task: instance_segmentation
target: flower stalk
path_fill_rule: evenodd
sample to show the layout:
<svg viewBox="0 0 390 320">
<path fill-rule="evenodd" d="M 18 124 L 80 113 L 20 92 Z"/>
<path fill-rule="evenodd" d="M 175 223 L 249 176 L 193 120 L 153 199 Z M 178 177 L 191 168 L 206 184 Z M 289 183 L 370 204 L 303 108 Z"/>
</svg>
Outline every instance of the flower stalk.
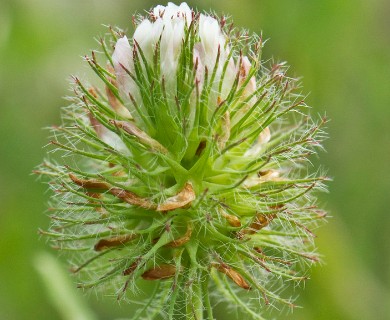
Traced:
<svg viewBox="0 0 390 320">
<path fill-rule="evenodd" d="M 136 28 L 133 36 L 128 38 L 121 30 L 111 28 L 106 38 L 100 39 L 101 53 L 95 52 L 84 58 L 100 80 L 100 84 L 90 85 L 74 76 L 74 94 L 70 106 L 63 109 L 63 124 L 52 128 L 53 135 L 52 146 L 62 157 L 61 161 L 46 160 L 36 172 L 50 178 L 50 185 L 54 192 L 51 205 L 53 223 L 50 230 L 40 232 L 50 237 L 56 249 L 73 252 L 73 272 L 78 274 L 81 288 L 100 288 L 107 292 L 115 292 L 119 299 L 125 299 L 148 282 L 155 283 L 155 290 L 134 315 L 135 320 L 142 316 L 175 319 L 180 316 L 187 319 L 214 319 L 213 305 L 223 300 L 242 309 L 250 318 L 261 319 L 264 305 L 284 305 L 293 308 L 292 300 L 278 295 L 288 282 L 303 282 L 307 277 L 305 269 L 319 259 L 315 251 L 313 230 L 326 215 L 317 206 L 314 191 L 323 190 L 326 176 L 308 173 L 309 156 L 315 153 L 324 137 L 322 129 L 327 119 L 315 121 L 308 115 L 308 107 L 300 95 L 298 80 L 288 77 L 285 64 L 272 64 L 268 68 L 261 60 L 263 41 L 261 37 L 238 30 L 226 18 L 194 12 L 184 2 L 179 6 L 171 3 L 151 9 L 148 15 L 135 18 Z"/>
</svg>

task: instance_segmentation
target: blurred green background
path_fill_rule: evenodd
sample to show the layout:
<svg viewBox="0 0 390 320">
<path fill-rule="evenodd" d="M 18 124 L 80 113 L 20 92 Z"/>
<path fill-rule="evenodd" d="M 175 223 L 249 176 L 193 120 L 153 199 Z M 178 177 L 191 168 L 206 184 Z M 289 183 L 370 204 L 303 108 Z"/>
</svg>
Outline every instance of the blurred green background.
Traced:
<svg viewBox="0 0 390 320">
<path fill-rule="evenodd" d="M 330 138 L 324 143 L 328 153 L 320 154 L 320 161 L 334 179 L 329 185 L 331 194 L 321 194 L 321 200 L 333 216 L 327 224 L 317 231 L 319 251 L 325 255 L 324 263 L 313 270 L 311 279 L 300 292 L 298 303 L 304 307 L 284 316 L 279 319 L 383 320 L 390 319 L 390 222 L 389 214 L 390 162 L 390 1 L 386 0 L 295 0 L 205 0 L 188 2 L 190 6 L 232 15 L 236 25 L 245 27 L 270 39 L 266 45 L 264 57 L 289 61 L 291 74 L 303 76 L 305 92 L 311 93 L 307 101 L 313 108 L 313 113 L 326 114 L 331 120 L 328 126 Z M 0 319 L 63 319 L 60 308 L 53 303 L 42 279 L 33 264 L 39 252 L 51 250 L 37 234 L 37 229 L 48 227 L 48 219 L 44 214 L 48 197 L 45 187 L 29 174 L 44 156 L 48 133 L 43 127 L 59 123 L 59 108 L 67 103 L 61 98 L 69 94 L 69 74 L 86 75 L 90 73 L 80 57 L 98 46 L 93 37 L 106 33 L 104 23 L 131 29 L 131 15 L 162 2 L 142 0 L 0 0 L 0 306 Z M 123 304 L 118 305 L 114 299 L 103 299 L 87 293 L 79 298 L 101 319 L 113 319 L 131 313 L 129 307 Z M 229 319 L 221 314 L 218 319 Z"/>
</svg>

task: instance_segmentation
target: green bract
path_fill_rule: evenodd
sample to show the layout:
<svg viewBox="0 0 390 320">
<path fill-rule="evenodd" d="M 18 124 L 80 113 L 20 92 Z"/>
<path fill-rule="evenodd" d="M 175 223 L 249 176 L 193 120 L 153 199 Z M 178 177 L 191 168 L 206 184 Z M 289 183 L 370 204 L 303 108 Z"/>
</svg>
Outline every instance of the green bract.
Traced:
<svg viewBox="0 0 390 320">
<path fill-rule="evenodd" d="M 102 287 L 123 299 L 148 281 L 155 281 L 155 290 L 134 316 L 151 319 L 158 315 L 171 319 L 213 319 L 212 304 L 226 299 L 255 319 L 263 319 L 260 312 L 268 304 L 293 306 L 291 300 L 278 296 L 285 282 L 305 280 L 305 267 L 319 260 L 314 252 L 312 228 L 326 215 L 316 207 L 313 191 L 323 188 L 322 182 L 326 177 L 307 173 L 308 156 L 314 153 L 322 138 L 324 118 L 316 124 L 306 113 L 308 108 L 300 95 L 297 80 L 287 77 L 285 64 L 263 65 L 260 57 L 263 44 L 261 37 L 237 30 L 225 19 L 193 12 L 185 3 L 179 6 L 169 3 L 167 7 L 157 6 L 145 17 L 138 17 L 134 35 L 129 41 L 123 32 L 110 29 L 111 33 L 100 41 L 102 53 L 84 58 L 100 79 L 100 84 L 89 85 L 75 77 L 73 104 L 63 110 L 63 125 L 53 128 L 53 146 L 62 156 L 61 162 L 46 161 L 38 171 L 51 178 L 50 186 L 55 190 L 52 202 L 52 229 L 41 232 L 49 236 L 57 249 L 72 252 L 73 271 L 80 275 L 80 288 Z"/>
</svg>

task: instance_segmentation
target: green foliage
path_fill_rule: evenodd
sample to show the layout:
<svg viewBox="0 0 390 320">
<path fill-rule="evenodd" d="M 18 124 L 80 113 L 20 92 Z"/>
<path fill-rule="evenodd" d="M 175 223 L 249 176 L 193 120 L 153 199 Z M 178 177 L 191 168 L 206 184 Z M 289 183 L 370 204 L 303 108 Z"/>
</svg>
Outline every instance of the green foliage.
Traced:
<svg viewBox="0 0 390 320">
<path fill-rule="evenodd" d="M 297 303 L 303 307 L 284 317 L 291 319 L 333 319 L 337 320 L 374 319 L 385 319 L 389 317 L 389 253 L 388 237 L 390 226 L 387 211 L 387 196 L 389 185 L 385 170 L 390 160 L 387 128 L 390 100 L 388 82 L 390 51 L 387 33 L 388 1 L 298 1 L 219 1 L 199 0 L 188 3 L 201 10 L 213 8 L 216 12 L 233 14 L 236 26 L 244 26 L 270 39 L 264 49 L 264 57 L 286 58 L 292 66 L 288 73 L 303 75 L 307 103 L 315 107 L 313 113 L 327 113 L 332 120 L 327 126 L 331 139 L 325 142 L 328 153 L 321 153 L 321 161 L 335 179 L 330 185 L 331 194 L 321 194 L 321 202 L 326 202 L 332 214 L 329 225 L 317 231 L 317 243 L 326 263 L 315 268 L 310 280 L 305 285 L 305 290 L 300 289 Z M 36 230 L 48 224 L 48 219 L 42 213 L 48 194 L 30 173 L 46 152 L 41 146 L 47 142 L 47 132 L 39 129 L 50 124 L 59 124 L 58 107 L 66 104 L 61 97 L 69 93 L 64 89 L 68 75 L 77 71 L 81 78 L 94 79 L 78 55 L 96 46 L 93 37 L 106 31 L 102 24 L 129 25 L 129 13 L 142 10 L 160 2 L 118 0 L 111 2 L 94 1 L 2 0 L 0 7 L 0 78 L 1 96 L 0 132 L 2 137 L 0 145 L 0 201 L 0 229 L 2 236 L 0 247 L 0 318 L 20 320 L 29 319 L 62 319 L 49 299 L 41 280 L 31 264 L 38 250 L 49 250 L 42 237 L 37 237 Z M 125 318 L 132 313 L 133 307 L 86 293 L 83 298 L 101 319 Z M 218 304 L 214 309 L 217 320 L 237 317 L 237 310 L 227 310 L 226 304 Z M 154 290 L 145 288 L 140 294 L 145 298 Z"/>
</svg>

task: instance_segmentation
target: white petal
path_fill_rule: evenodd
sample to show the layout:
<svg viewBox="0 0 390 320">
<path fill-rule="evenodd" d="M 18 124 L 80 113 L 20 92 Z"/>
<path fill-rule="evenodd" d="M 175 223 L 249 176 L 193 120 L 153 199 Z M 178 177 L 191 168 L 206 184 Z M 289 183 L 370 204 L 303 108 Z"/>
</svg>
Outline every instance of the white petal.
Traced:
<svg viewBox="0 0 390 320">
<path fill-rule="evenodd" d="M 164 17 L 164 20 L 170 20 L 175 17 L 177 17 L 177 15 L 180 11 L 178 6 L 171 2 L 170 1 L 165 9 Z"/>
<path fill-rule="evenodd" d="M 200 47 L 197 43 L 194 48 L 194 57 L 198 58 L 198 65 L 203 68 L 198 69 L 197 78 L 202 82 L 204 77 L 199 74 L 204 74 L 204 67 L 207 67 L 209 74 L 213 72 L 219 51 L 219 58 L 217 71 L 215 79 L 214 86 L 219 84 L 223 69 L 229 54 L 230 50 L 226 43 L 226 38 L 222 31 L 218 21 L 215 18 L 201 14 L 199 20 L 199 27 Z M 236 77 L 237 71 L 233 58 L 230 58 L 223 80 L 221 96 L 215 98 L 224 100 L 230 91 Z"/>
<path fill-rule="evenodd" d="M 150 42 L 153 26 L 152 21 L 151 23 L 148 19 L 144 19 L 137 27 L 134 33 L 133 38 L 141 47 L 143 50 L 145 46 L 145 44 L 146 44 Z"/>
<path fill-rule="evenodd" d="M 162 35 L 161 44 L 161 70 L 167 80 L 175 81 L 176 73 L 179 57 L 181 49 L 182 41 L 185 35 L 184 26 L 185 28 L 185 22 L 182 20 L 173 20 L 165 23 L 164 30 Z"/>
<path fill-rule="evenodd" d="M 165 9 L 165 6 L 159 5 L 158 5 L 154 8 L 153 9 L 153 14 L 156 18 L 158 17 L 162 17 L 164 13 Z"/>
<path fill-rule="evenodd" d="M 163 19 L 165 21 L 169 21 L 174 19 L 178 19 L 185 20 L 188 26 L 191 24 L 192 20 L 192 12 L 188 5 L 184 2 L 179 5 L 181 6 L 178 6 L 171 2 L 169 2 L 167 6 L 163 6 L 159 5 L 154 8 L 153 10 L 153 14 L 155 17 L 159 17 Z"/>
<path fill-rule="evenodd" d="M 220 28 L 218 21 L 212 17 L 201 14 L 199 20 L 199 35 L 205 54 L 205 64 L 211 72 L 213 69 L 217 57 L 218 51 L 218 47 L 221 52 L 224 51 L 225 43 L 225 39 Z"/>
<path fill-rule="evenodd" d="M 154 52 L 155 50 L 155 46 L 160 37 L 161 33 L 163 29 L 163 22 L 159 18 L 153 23 L 146 19 L 141 22 L 141 23 L 137 28 L 134 33 L 133 39 L 137 42 L 141 49 L 148 62 L 152 62 Z"/>
<path fill-rule="evenodd" d="M 192 20 L 192 11 L 188 5 L 186 5 L 188 4 L 184 2 L 180 4 L 180 10 L 183 14 L 185 16 L 188 27 L 191 24 Z"/>
</svg>

